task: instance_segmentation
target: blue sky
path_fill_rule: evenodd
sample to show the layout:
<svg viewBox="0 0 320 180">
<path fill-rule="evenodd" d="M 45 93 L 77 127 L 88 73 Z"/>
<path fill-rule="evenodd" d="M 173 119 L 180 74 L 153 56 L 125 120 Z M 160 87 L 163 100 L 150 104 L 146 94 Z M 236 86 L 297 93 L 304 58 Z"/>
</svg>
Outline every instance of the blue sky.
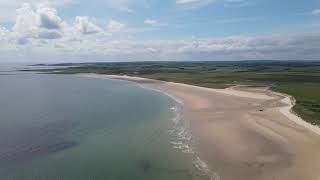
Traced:
<svg viewBox="0 0 320 180">
<path fill-rule="evenodd" d="M 189 36 L 206 37 L 214 37 L 234 35 L 253 35 L 310 30 L 316 30 L 320 27 L 313 27 L 320 23 L 320 17 L 312 15 L 312 11 L 320 7 L 320 0 L 309 0 L 305 1 L 297 0 L 244 0 L 214 1 L 202 4 L 194 3 L 177 4 L 175 0 L 121 0 L 116 3 L 99 0 L 88 1 L 86 0 L 78 0 L 57 8 L 61 17 L 71 22 L 75 16 L 88 16 L 97 19 L 97 23 L 101 26 L 105 26 L 106 22 L 111 19 L 115 19 L 126 24 L 132 28 L 146 28 L 143 22 L 147 19 L 157 20 L 171 25 L 164 28 L 155 28 L 156 33 L 150 32 L 138 34 L 139 36 L 169 38 L 177 38 Z M 132 12 L 127 12 L 127 10 L 132 10 Z"/>
<path fill-rule="evenodd" d="M 286 60 L 309 59 L 313 60 L 320 59 L 320 0 L 314 0 L 222 0 L 90 0 L 53 0 L 49 1 L 39 0 L 22 1 L 18 0 L 0 1 L 0 58 L 9 61 L 117 61 L 156 60 L 246 60 L 273 59 Z"/>
</svg>

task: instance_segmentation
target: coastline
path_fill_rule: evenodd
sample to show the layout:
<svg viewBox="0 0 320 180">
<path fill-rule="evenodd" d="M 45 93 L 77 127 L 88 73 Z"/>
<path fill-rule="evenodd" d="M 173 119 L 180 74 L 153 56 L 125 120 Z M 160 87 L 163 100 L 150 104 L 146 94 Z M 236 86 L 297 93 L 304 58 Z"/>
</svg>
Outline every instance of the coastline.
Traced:
<svg viewBox="0 0 320 180">
<path fill-rule="evenodd" d="M 208 165 L 208 171 L 213 171 L 218 173 L 222 179 L 253 180 L 276 179 L 293 180 L 303 179 L 318 180 L 320 176 L 317 173 L 320 166 L 320 156 L 315 149 L 320 148 L 320 129 L 304 121 L 291 110 L 294 105 L 294 100 L 290 96 L 278 93 L 268 90 L 248 91 L 240 90 L 235 88 L 219 89 L 212 89 L 183 84 L 160 81 L 136 77 L 109 75 L 87 74 L 80 74 L 80 76 L 103 78 L 132 81 L 144 86 L 157 90 L 182 101 L 185 105 L 183 112 L 191 123 L 193 133 L 197 140 L 197 151 L 199 151 L 200 158 L 205 160 Z"/>
<path fill-rule="evenodd" d="M 319 135 L 320 135 L 320 127 L 311 124 L 305 121 L 292 110 L 292 109 L 295 105 L 296 100 L 292 96 L 282 93 L 277 92 L 270 90 L 268 90 L 269 93 L 282 97 L 281 102 L 287 105 L 280 108 L 279 109 L 282 114 L 286 116 L 286 117 L 299 125 L 300 125 Z M 202 87 L 191 85 L 179 83 L 169 82 L 164 82 L 178 85 L 182 85 L 188 88 L 189 87 L 201 89 L 203 90 L 215 92 L 242 97 L 252 98 L 259 99 L 268 99 L 271 97 L 264 94 L 260 94 L 247 92 L 239 90 L 235 90 L 231 87 L 232 88 L 221 89 L 217 89 Z M 157 81 L 161 82 L 159 80 L 155 80 L 138 77 L 127 76 L 113 75 L 103 75 L 92 73 L 90 74 L 78 74 L 81 76 L 91 77 L 95 77 L 102 76 L 109 79 L 113 79 L 136 82 L 140 85 L 144 83 L 140 81 Z M 163 90 L 159 92 L 161 92 L 174 99 L 181 102 L 178 103 L 184 103 L 180 100 L 176 97 L 174 97 Z M 152 88 L 150 89 L 156 90 L 156 88 Z"/>
<path fill-rule="evenodd" d="M 314 125 L 309 123 L 305 121 L 293 111 L 293 107 L 295 106 L 296 100 L 292 97 L 286 94 L 284 94 L 278 93 L 286 98 L 281 99 L 281 101 L 286 104 L 288 105 L 281 108 L 280 107 L 280 112 L 282 113 L 288 118 L 293 121 L 297 124 L 304 127 L 317 134 L 320 135 L 320 130 L 319 126 Z"/>
</svg>

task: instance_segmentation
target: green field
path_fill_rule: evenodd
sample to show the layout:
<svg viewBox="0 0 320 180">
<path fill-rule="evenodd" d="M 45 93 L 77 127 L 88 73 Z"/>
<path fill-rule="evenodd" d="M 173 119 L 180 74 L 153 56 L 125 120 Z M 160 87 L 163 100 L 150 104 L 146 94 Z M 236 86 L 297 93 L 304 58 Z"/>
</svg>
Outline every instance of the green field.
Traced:
<svg viewBox="0 0 320 180">
<path fill-rule="evenodd" d="M 101 63 L 79 64 L 60 64 L 60 66 L 73 65 L 73 67 L 54 69 L 62 74 L 85 73 L 114 74 L 119 75 L 131 75 L 166 81 L 178 82 L 200 86 L 214 88 L 223 88 L 239 84 L 243 85 L 258 86 L 269 86 L 274 90 L 279 92 L 286 93 L 296 98 L 297 103 L 293 110 L 308 121 L 314 124 L 320 125 L 320 62 L 302 61 L 240 61 L 238 62 L 146 62 L 124 63 Z M 52 70 L 44 70 L 48 72 L 52 72 Z"/>
</svg>

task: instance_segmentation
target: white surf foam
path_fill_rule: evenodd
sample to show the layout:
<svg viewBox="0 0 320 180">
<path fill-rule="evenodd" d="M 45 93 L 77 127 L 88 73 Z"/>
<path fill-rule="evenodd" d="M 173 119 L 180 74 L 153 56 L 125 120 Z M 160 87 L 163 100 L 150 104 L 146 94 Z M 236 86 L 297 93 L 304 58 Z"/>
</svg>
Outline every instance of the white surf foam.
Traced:
<svg viewBox="0 0 320 180">
<path fill-rule="evenodd" d="M 172 99 L 176 102 L 176 106 L 171 107 L 170 110 L 174 112 L 175 116 L 175 117 L 171 119 L 173 123 L 173 124 L 172 128 L 168 130 L 169 136 L 170 134 L 171 138 L 170 144 L 171 143 L 173 148 L 178 149 L 182 152 L 184 153 L 191 154 L 193 157 L 192 163 L 198 170 L 206 174 L 210 180 L 221 180 L 221 179 L 216 172 L 211 171 L 207 164 L 202 160 L 200 158 L 197 154 L 196 150 L 195 149 L 195 141 L 192 135 L 189 121 L 183 118 L 183 114 L 182 111 L 184 106 L 184 102 L 180 99 L 168 93 L 167 93 L 159 88 L 147 86 L 145 86 L 139 83 L 134 83 L 138 86 L 142 88 L 158 92 L 167 96 Z M 106 77 L 105 79 L 112 79 L 107 77 Z"/>
<path fill-rule="evenodd" d="M 207 175 L 210 180 L 221 180 L 217 173 L 211 170 L 210 169 L 205 161 L 201 160 L 196 151 L 195 145 L 195 141 L 192 135 L 191 127 L 190 126 L 190 122 L 184 118 L 183 117 L 183 112 L 184 102 L 180 99 L 164 91 L 159 88 L 154 88 L 149 86 L 145 86 L 141 84 L 137 83 L 138 86 L 142 88 L 154 91 L 165 95 L 172 99 L 176 102 L 176 105 L 170 108 L 169 108 L 175 115 L 176 116 L 172 118 L 173 125 L 168 131 L 168 132 L 171 137 L 171 139 L 170 143 L 171 143 L 173 148 L 178 149 L 183 153 L 190 154 L 194 157 L 193 158 L 192 162 L 195 167 L 201 172 L 202 172 L 206 175 Z"/>
</svg>

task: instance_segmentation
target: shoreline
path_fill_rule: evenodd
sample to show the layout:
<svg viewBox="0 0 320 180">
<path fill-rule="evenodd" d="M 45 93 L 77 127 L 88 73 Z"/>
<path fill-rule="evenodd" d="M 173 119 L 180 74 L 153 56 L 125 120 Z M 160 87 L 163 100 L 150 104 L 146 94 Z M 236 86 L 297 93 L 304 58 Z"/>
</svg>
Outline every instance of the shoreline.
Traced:
<svg viewBox="0 0 320 180">
<path fill-rule="evenodd" d="M 170 141 L 170 143 L 174 149 L 180 149 L 178 150 L 182 152 L 181 153 L 191 154 L 195 157 L 192 158 L 192 162 L 193 164 L 196 168 L 207 176 L 208 176 L 209 180 L 221 180 L 217 173 L 209 169 L 207 164 L 198 156 L 194 150 L 194 146 L 191 140 L 192 138 L 192 133 L 188 138 L 184 137 L 187 136 L 185 133 L 189 134 L 190 133 L 188 129 L 189 128 L 184 126 L 186 125 L 182 125 L 183 130 L 176 132 L 174 131 L 177 131 L 176 127 L 173 128 L 169 130 L 169 134 L 179 137 L 177 142 L 173 141 Z M 105 78 L 113 80 L 128 81 L 136 83 L 141 88 L 156 92 L 168 97 L 177 103 L 177 106 L 173 107 L 176 109 L 173 109 L 169 108 L 174 111 L 176 113 L 176 117 L 172 119 L 174 126 L 178 126 L 178 125 L 181 121 L 185 121 L 182 116 L 183 116 L 183 112 L 182 111 L 184 107 L 185 103 L 182 100 L 175 96 L 166 92 L 163 90 L 159 89 L 159 87 L 153 87 L 142 83 L 136 82 L 135 81 L 145 80 L 145 78 L 141 78 L 135 77 L 134 80 L 122 79 L 117 76 L 102 75 L 102 77 L 98 74 L 77 74 L 83 77 L 100 78 Z M 125 76 L 125 78 L 130 78 L 129 76 Z M 156 81 L 158 80 L 153 80 Z"/>
<path fill-rule="evenodd" d="M 221 179 L 254 180 L 278 179 L 291 180 L 297 180 L 302 178 L 316 180 L 320 177 L 317 173 L 318 168 L 320 164 L 320 156 L 315 147 L 320 147 L 320 129 L 308 123 L 296 115 L 292 110 L 294 103 L 294 99 L 288 95 L 267 90 L 246 91 L 237 89 L 235 87 L 224 89 L 213 89 L 184 84 L 154 80 L 137 77 L 110 75 L 88 74 L 79 74 L 77 75 L 88 77 L 114 79 L 135 82 L 140 85 L 160 92 L 176 100 L 180 100 L 185 104 L 184 111 L 185 116 L 189 118 L 194 134 L 197 138 L 198 142 L 198 149 L 202 159 L 208 164 L 208 171 L 213 172 L 212 169 L 220 175 L 221 173 Z M 233 144 L 234 148 L 230 148 L 230 144 Z"/>
<path fill-rule="evenodd" d="M 233 87 L 222 89 L 216 89 L 197 86 L 187 84 L 171 82 L 167 82 L 163 81 L 144 78 L 139 77 L 116 75 L 104 75 L 92 73 L 88 74 L 76 74 L 78 75 L 87 77 L 102 76 L 109 79 L 113 79 L 127 81 L 135 82 L 141 85 L 144 84 L 138 81 L 157 81 L 161 82 L 174 84 L 181 85 L 188 87 L 198 88 L 204 90 L 232 95 L 242 97 L 252 98 L 259 99 L 267 99 L 271 97 L 269 96 L 262 95 L 260 94 L 256 94 L 239 90 L 234 90 Z M 295 106 L 295 102 L 296 102 L 295 98 L 287 94 L 282 93 L 273 91 L 272 90 L 268 90 L 269 93 L 279 96 L 283 97 L 280 101 L 288 106 L 286 106 L 279 108 L 280 112 L 284 115 L 289 119 L 298 124 L 302 126 L 319 135 L 320 135 L 320 127 L 309 123 L 301 118 L 298 114 L 293 111 L 293 107 Z M 179 100 L 179 104 L 184 102 L 180 99 L 171 95 L 164 91 L 159 90 L 164 94 L 165 94 L 171 98 L 177 100 Z M 150 88 L 153 90 L 157 90 L 158 89 Z M 145 87 L 147 86 L 142 86 Z"/>
<path fill-rule="evenodd" d="M 280 107 L 280 112 L 286 116 L 288 118 L 293 121 L 297 124 L 306 128 L 320 136 L 320 127 L 316 125 L 311 124 L 304 120 L 295 112 L 294 113 L 293 107 L 295 106 L 296 102 L 295 98 L 287 94 L 280 93 L 272 91 L 274 93 L 280 94 L 280 95 L 285 97 L 280 101 L 286 104 L 288 105 L 281 108 Z"/>
</svg>

